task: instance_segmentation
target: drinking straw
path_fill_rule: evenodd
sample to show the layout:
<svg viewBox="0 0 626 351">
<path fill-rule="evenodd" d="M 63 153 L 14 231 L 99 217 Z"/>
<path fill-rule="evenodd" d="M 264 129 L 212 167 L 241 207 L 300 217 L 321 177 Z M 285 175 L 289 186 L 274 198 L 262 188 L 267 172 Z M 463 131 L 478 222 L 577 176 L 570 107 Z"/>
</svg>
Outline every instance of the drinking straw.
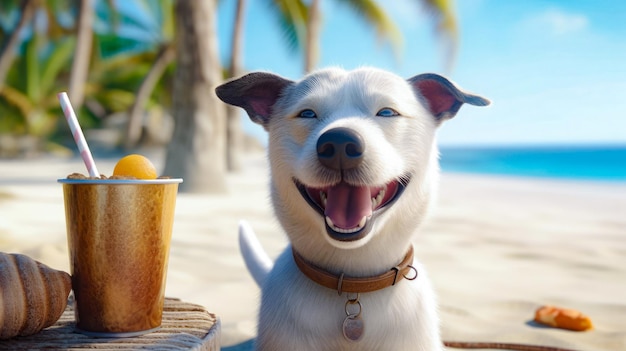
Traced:
<svg viewBox="0 0 626 351">
<path fill-rule="evenodd" d="M 98 177 L 100 176 L 87 143 L 74 111 L 72 107 L 66 92 L 62 92 L 57 95 L 64 114 L 68 123 L 74 139 L 80 152 L 82 158 L 87 168 L 88 172 L 91 177 Z"/>
</svg>

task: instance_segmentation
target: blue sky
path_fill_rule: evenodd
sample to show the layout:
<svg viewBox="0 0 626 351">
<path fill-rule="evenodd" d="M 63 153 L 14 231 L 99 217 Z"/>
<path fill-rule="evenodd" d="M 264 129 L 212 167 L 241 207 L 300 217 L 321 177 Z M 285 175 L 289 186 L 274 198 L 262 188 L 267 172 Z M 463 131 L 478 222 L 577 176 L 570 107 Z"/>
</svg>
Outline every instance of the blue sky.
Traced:
<svg viewBox="0 0 626 351">
<path fill-rule="evenodd" d="M 587 1 L 579 0 L 538 1 L 464 0 L 455 2 L 461 39 L 456 62 L 452 70 L 447 72 L 442 42 L 434 34 L 432 22 L 416 0 L 380 1 L 401 30 L 404 42 L 400 57 L 395 56 L 389 44 L 378 39 L 375 32 L 338 1 L 322 0 L 323 26 L 319 67 L 340 66 L 348 69 L 368 65 L 390 70 L 406 78 L 425 72 L 443 73 L 466 89 L 492 99 L 493 105 L 487 108 L 464 106 L 457 117 L 443 125 L 439 133 L 439 144 L 447 146 L 461 145 L 528 144 L 583 144 L 626 143 L 626 0 Z M 271 71 L 297 80 L 302 74 L 303 59 L 300 53 L 288 50 L 279 25 L 263 0 L 248 0 L 244 50 L 244 64 L 247 71 L 262 70 Z M 222 1 L 218 13 L 218 31 L 222 58 L 227 58 L 235 1 Z M 262 130 L 246 122 L 246 129 L 264 139 Z"/>
</svg>

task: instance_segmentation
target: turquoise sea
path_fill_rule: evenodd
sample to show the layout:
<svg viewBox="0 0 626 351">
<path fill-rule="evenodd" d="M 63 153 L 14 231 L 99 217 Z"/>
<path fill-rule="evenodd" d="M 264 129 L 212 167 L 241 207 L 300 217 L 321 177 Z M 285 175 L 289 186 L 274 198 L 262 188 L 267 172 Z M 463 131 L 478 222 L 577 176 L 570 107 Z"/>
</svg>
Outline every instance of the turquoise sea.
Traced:
<svg viewBox="0 0 626 351">
<path fill-rule="evenodd" d="M 440 147 L 440 164 L 443 172 L 479 173 L 518 176 L 618 182 L 626 182 L 626 145 L 610 146 L 588 146 L 548 146 L 516 147 L 511 146 L 503 147 Z"/>
</svg>

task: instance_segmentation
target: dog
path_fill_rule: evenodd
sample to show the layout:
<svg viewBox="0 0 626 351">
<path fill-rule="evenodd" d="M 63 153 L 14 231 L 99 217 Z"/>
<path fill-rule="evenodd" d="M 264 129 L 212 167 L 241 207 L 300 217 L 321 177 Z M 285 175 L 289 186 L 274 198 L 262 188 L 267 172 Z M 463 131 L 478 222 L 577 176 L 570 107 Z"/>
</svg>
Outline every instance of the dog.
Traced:
<svg viewBox="0 0 626 351">
<path fill-rule="evenodd" d="M 436 298 L 425 269 L 413 256 L 412 239 L 425 218 L 436 196 L 439 173 L 436 131 L 443 122 L 454 117 L 463 104 L 485 106 L 491 103 L 486 98 L 464 91 L 445 77 L 430 73 L 417 75 L 406 80 L 390 72 L 368 67 L 348 71 L 338 68 L 329 68 L 316 71 L 296 82 L 268 72 L 255 72 L 227 82 L 216 88 L 216 94 L 224 102 L 244 109 L 252 121 L 261 125 L 269 134 L 268 150 L 271 178 L 271 198 L 275 214 L 291 243 L 273 264 L 267 256 L 247 223 L 240 225 L 240 247 L 247 266 L 262 290 L 256 349 L 264 351 L 297 350 L 397 350 L 432 351 L 444 350 L 440 337 Z"/>
</svg>

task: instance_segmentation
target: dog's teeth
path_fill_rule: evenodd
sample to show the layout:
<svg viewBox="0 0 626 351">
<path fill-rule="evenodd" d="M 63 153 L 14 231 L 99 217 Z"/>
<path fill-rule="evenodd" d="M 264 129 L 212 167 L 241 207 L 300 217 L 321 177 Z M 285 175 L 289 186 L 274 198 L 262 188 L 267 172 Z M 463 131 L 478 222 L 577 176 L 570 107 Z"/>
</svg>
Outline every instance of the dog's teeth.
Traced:
<svg viewBox="0 0 626 351">
<path fill-rule="evenodd" d="M 320 192 L 320 199 L 323 206 L 324 207 L 326 207 L 327 201 L 327 197 L 325 192 L 321 191 Z"/>
<path fill-rule="evenodd" d="M 385 189 L 383 189 L 374 197 L 372 197 L 372 209 L 374 209 L 381 205 L 383 199 L 385 195 Z"/>
<path fill-rule="evenodd" d="M 334 224 L 329 216 L 327 216 L 325 217 L 326 223 L 327 225 L 334 230 L 336 229 L 334 228 L 336 228 Z"/>
<path fill-rule="evenodd" d="M 376 198 L 372 198 L 372 210 L 376 209 L 380 204 L 382 202 L 380 202 L 378 197 L 374 197 Z"/>
<path fill-rule="evenodd" d="M 358 227 L 359 229 L 363 228 L 366 224 L 367 220 L 367 217 L 364 216 L 360 222 Z"/>
<path fill-rule="evenodd" d="M 374 197 L 372 197 L 371 200 L 372 206 L 372 210 L 374 210 L 379 204 L 378 200 L 378 196 Z"/>
<path fill-rule="evenodd" d="M 353 228 L 347 229 L 336 227 L 329 216 L 326 216 L 325 219 L 328 226 L 335 231 L 339 233 L 348 234 L 356 232 L 362 229 L 366 226 L 367 221 L 367 217 L 365 216 L 363 217 L 357 227 Z"/>
</svg>

